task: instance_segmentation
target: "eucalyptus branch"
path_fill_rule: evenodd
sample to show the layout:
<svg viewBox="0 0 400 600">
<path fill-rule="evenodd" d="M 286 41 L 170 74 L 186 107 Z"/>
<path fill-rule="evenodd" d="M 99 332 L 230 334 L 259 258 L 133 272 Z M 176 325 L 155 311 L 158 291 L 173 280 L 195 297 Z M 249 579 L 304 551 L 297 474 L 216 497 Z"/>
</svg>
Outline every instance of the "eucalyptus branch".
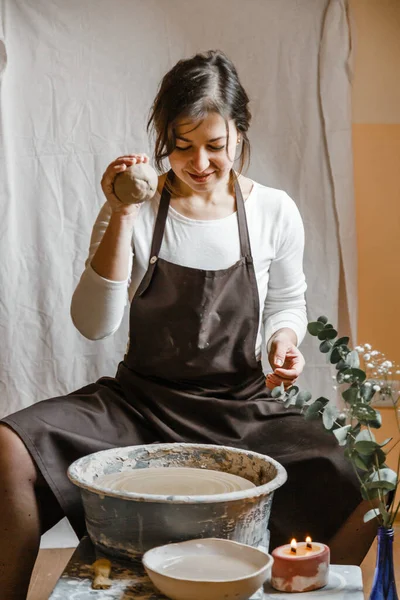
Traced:
<svg viewBox="0 0 400 600">
<path fill-rule="evenodd" d="M 400 504 L 394 509 L 394 500 L 398 485 L 400 473 L 400 454 L 396 472 L 386 466 L 386 455 L 396 447 L 400 440 L 396 441 L 388 452 L 384 448 L 391 439 L 380 444 L 376 442 L 372 430 L 380 427 L 382 420 L 380 413 L 371 406 L 375 393 L 380 393 L 384 396 L 389 396 L 395 409 L 398 429 L 400 433 L 400 420 L 396 410 L 397 402 L 393 395 L 393 385 L 388 380 L 393 363 L 386 360 L 383 354 L 374 350 L 368 345 L 351 350 L 348 346 L 349 337 L 337 338 L 338 334 L 326 317 L 319 317 L 317 321 L 308 324 L 308 333 L 320 339 L 320 351 L 328 355 L 329 362 L 337 368 L 336 380 L 345 403 L 347 416 L 339 417 L 337 406 L 326 398 L 321 397 L 311 402 L 311 393 L 300 390 L 295 386 L 285 391 L 283 385 L 272 390 L 272 396 L 283 401 L 286 407 L 294 405 L 300 408 L 300 413 L 307 419 L 321 418 L 326 429 L 333 433 L 341 446 L 346 446 L 346 456 L 350 462 L 360 485 L 363 498 L 368 501 L 372 509 L 365 516 L 365 520 L 376 518 L 385 527 L 390 527 L 396 517 Z M 359 352 L 362 352 L 366 367 L 373 370 L 373 378 L 367 378 L 366 372 L 360 368 Z M 388 492 L 393 492 L 392 500 L 386 504 L 386 500 Z M 383 389 L 378 383 L 384 379 Z M 378 506 L 373 503 L 376 498 Z M 366 473 L 361 477 L 361 471 Z M 400 369 L 395 373 L 400 374 Z"/>
</svg>

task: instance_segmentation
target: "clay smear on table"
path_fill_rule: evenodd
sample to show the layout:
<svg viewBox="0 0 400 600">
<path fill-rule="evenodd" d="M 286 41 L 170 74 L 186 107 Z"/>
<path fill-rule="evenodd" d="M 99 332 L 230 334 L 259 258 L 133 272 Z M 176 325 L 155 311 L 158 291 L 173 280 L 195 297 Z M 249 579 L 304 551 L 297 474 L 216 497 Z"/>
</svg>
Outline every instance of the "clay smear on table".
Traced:
<svg viewBox="0 0 400 600">
<path fill-rule="evenodd" d="M 166 468 L 147 468 L 130 470 L 104 475 L 96 479 L 96 484 L 109 489 L 144 494 L 176 496 L 224 494 L 256 487 L 251 481 L 233 474 L 214 470 L 183 467 L 179 468 L 170 467 Z"/>
</svg>

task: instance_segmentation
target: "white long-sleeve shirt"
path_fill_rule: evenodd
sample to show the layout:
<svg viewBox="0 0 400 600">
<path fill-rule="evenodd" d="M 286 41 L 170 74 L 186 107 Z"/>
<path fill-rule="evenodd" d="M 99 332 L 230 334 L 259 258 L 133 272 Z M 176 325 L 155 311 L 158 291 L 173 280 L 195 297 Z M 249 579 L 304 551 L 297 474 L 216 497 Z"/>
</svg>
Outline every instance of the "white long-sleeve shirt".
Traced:
<svg viewBox="0 0 400 600">
<path fill-rule="evenodd" d="M 297 334 L 297 344 L 301 342 L 306 332 L 307 322 L 305 299 L 306 286 L 303 268 L 304 232 L 302 221 L 296 205 L 286 193 L 255 183 L 245 203 L 245 208 L 260 302 L 259 326 L 255 352 L 259 359 L 264 338 L 266 344 L 274 332 L 284 327 L 290 328 Z M 132 275 L 125 281 L 113 281 L 103 278 L 94 271 L 90 264 L 109 222 L 111 210 L 107 202 L 102 207 L 93 228 L 88 259 L 85 268 L 72 299 L 71 314 L 74 324 L 85 337 L 95 340 L 109 336 L 117 330 L 122 320 L 126 303 L 131 301 L 148 267 L 154 226 L 161 195 L 157 192 L 153 198 L 142 205 L 134 223 L 129 271 Z M 208 270 L 227 269 L 240 258 L 240 249 L 237 213 L 215 220 L 194 220 L 182 215 L 170 206 L 159 256 L 169 262 L 193 268 Z M 243 290 L 243 302 L 246 302 L 246 290 Z"/>
</svg>

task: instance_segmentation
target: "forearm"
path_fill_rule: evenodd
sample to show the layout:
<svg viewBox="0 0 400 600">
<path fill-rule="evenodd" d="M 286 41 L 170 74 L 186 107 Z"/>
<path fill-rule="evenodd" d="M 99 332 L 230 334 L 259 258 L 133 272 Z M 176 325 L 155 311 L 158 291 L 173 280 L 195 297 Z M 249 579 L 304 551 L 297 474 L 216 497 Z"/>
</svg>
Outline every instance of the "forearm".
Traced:
<svg viewBox="0 0 400 600">
<path fill-rule="evenodd" d="M 124 215 L 113 213 L 110 218 L 109 223 L 100 243 L 91 261 L 91 265 L 95 272 L 102 277 L 111 281 L 125 281 L 129 278 L 130 260 L 132 249 L 132 232 L 136 214 Z"/>
</svg>

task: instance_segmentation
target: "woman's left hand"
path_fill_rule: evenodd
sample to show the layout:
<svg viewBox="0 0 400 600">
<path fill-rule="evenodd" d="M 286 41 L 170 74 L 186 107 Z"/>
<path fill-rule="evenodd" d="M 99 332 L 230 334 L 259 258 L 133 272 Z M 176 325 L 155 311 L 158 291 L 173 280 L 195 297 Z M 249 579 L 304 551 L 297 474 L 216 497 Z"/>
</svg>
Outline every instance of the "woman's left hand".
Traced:
<svg viewBox="0 0 400 600">
<path fill-rule="evenodd" d="M 270 390 L 283 384 L 286 389 L 294 385 L 297 379 L 302 372 L 305 364 L 305 359 L 288 334 L 282 332 L 275 335 L 272 340 L 268 357 L 270 364 L 274 370 L 266 376 L 266 385 Z"/>
</svg>

